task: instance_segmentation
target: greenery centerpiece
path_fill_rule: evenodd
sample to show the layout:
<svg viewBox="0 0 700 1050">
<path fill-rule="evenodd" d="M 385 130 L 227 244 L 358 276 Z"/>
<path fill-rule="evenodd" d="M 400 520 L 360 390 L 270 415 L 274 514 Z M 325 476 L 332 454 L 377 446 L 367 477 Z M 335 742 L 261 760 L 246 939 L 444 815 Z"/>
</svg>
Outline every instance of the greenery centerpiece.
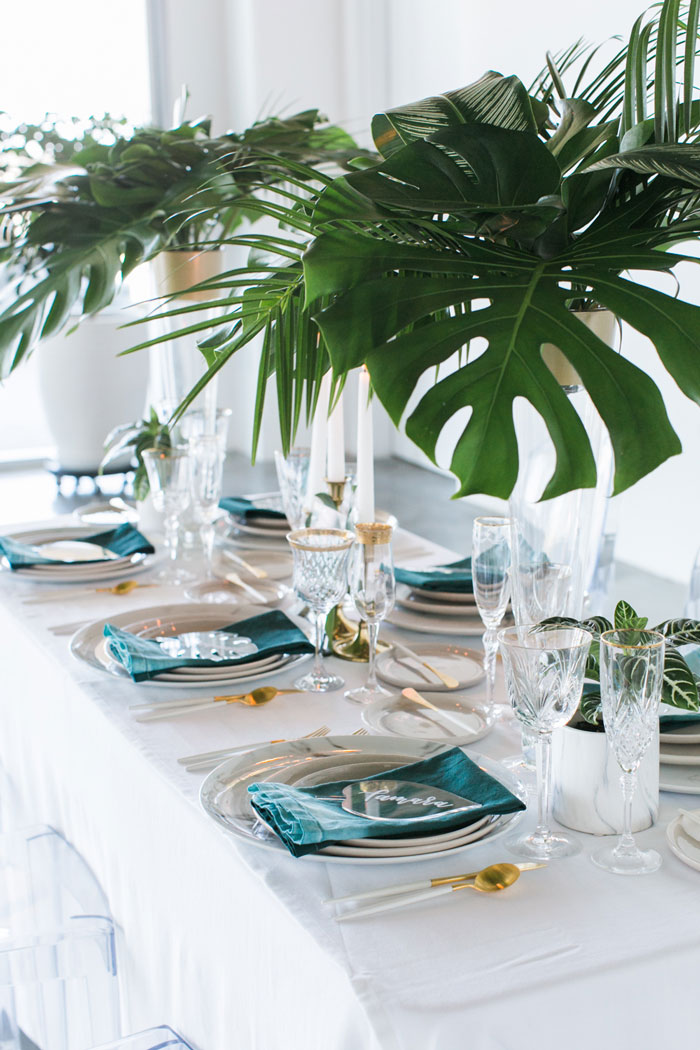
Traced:
<svg viewBox="0 0 700 1050">
<path fill-rule="evenodd" d="M 614 493 L 620 492 L 682 450 L 657 386 L 647 373 L 614 351 L 574 314 L 606 308 L 651 340 L 664 367 L 688 397 L 700 402 L 700 308 L 647 285 L 649 276 L 668 273 L 688 256 L 675 248 L 700 234 L 700 101 L 693 92 L 700 0 L 666 0 L 637 19 L 626 42 L 605 62 L 602 50 L 577 44 L 552 58 L 532 85 L 491 71 L 469 86 L 376 115 L 371 125 L 381 161 L 332 180 L 299 165 L 280 165 L 288 177 L 284 194 L 257 204 L 284 224 L 284 232 L 254 236 L 249 264 L 232 275 L 227 307 L 212 336 L 210 320 L 191 317 L 186 331 L 208 334 L 209 378 L 254 337 L 263 337 L 254 448 L 269 378 L 275 376 L 283 443 L 291 445 L 302 407 L 313 410 L 322 374 L 332 366 L 336 391 L 351 369 L 366 363 L 376 393 L 397 425 L 405 418 L 406 434 L 434 460 L 441 430 L 458 412 L 471 411 L 455 447 L 451 467 L 459 482 L 458 497 L 478 492 L 508 498 L 518 474 L 518 443 L 513 421 L 513 400 L 524 397 L 544 419 L 556 453 L 556 465 L 542 495 L 547 498 L 596 484 L 596 463 L 584 425 L 541 354 L 544 343 L 558 347 L 587 390 L 610 435 L 615 460 Z M 434 379 L 415 396 L 424 376 Z"/>
</svg>

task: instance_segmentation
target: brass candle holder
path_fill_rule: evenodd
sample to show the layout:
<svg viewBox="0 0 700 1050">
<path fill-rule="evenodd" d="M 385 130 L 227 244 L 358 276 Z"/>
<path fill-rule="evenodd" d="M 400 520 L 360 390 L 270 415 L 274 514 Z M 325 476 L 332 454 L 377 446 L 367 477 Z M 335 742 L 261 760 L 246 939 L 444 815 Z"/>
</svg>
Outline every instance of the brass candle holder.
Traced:
<svg viewBox="0 0 700 1050">
<path fill-rule="evenodd" d="M 342 606 L 338 605 L 330 613 L 326 622 L 326 631 L 330 651 L 339 658 L 354 662 L 369 662 L 369 639 L 366 621 L 361 620 L 357 623 L 350 620 L 343 611 Z M 382 523 L 376 523 L 376 525 L 358 524 L 358 542 L 366 543 L 386 542 L 387 531 L 391 534 L 391 527 Z M 391 647 L 389 642 L 377 641 L 376 652 L 386 651 Z"/>
</svg>

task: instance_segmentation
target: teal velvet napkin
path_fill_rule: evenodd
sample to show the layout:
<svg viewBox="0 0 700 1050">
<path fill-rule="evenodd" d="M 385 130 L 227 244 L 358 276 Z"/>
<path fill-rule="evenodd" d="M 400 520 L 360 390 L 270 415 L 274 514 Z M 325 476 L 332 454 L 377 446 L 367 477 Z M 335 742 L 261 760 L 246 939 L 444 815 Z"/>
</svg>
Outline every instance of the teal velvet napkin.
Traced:
<svg viewBox="0 0 700 1050">
<path fill-rule="evenodd" d="M 174 657 L 167 654 L 157 640 L 140 638 L 108 623 L 104 626 L 104 636 L 110 639 L 110 649 L 115 659 L 124 666 L 134 681 L 151 679 L 162 673 L 181 667 L 217 667 L 242 665 L 276 653 L 302 654 L 314 652 L 314 647 L 299 628 L 281 610 L 273 610 L 224 627 L 219 630 L 251 639 L 258 646 L 255 653 L 219 660 L 188 657 Z"/>
<path fill-rule="evenodd" d="M 659 720 L 661 732 L 671 732 L 675 729 L 694 724 L 700 724 L 700 713 L 686 712 L 688 713 L 680 713 L 676 715 L 664 715 L 660 716 Z"/>
<path fill-rule="evenodd" d="M 409 781 L 443 789 L 478 803 L 480 808 L 464 813 L 445 814 L 423 821 L 375 821 L 343 810 L 339 801 L 328 798 L 340 794 L 349 781 L 333 782 L 308 788 L 299 788 L 277 783 L 254 783 L 249 786 L 251 806 L 275 832 L 290 852 L 296 857 L 315 852 L 326 846 L 349 839 L 411 836 L 466 826 L 487 815 L 509 813 L 525 809 L 525 804 L 500 783 L 474 763 L 458 748 L 452 748 L 431 758 L 359 779 L 363 781 L 388 779 Z"/>
<path fill-rule="evenodd" d="M 268 507 L 257 505 L 250 500 L 243 497 L 228 497 L 220 500 L 219 507 L 236 516 L 245 520 L 259 518 L 285 519 L 286 515 L 281 511 Z"/>
<path fill-rule="evenodd" d="M 425 570 L 411 570 L 398 567 L 395 570 L 395 577 L 397 581 L 417 590 L 457 593 L 473 593 L 473 584 L 471 568 L 471 557 L 466 557 L 457 561 Z"/>
<path fill-rule="evenodd" d="M 121 557 L 125 557 L 138 553 L 154 553 L 154 548 L 146 538 L 129 523 L 124 523 L 116 528 L 87 536 L 79 536 L 80 541 L 93 543 L 112 551 Z M 41 565 L 73 564 L 84 565 L 106 562 L 110 559 L 99 559 L 90 563 L 80 561 L 70 562 L 61 562 L 42 556 L 39 547 L 17 541 L 9 537 L 0 537 L 0 554 L 6 557 L 11 569 L 15 569 Z"/>
</svg>

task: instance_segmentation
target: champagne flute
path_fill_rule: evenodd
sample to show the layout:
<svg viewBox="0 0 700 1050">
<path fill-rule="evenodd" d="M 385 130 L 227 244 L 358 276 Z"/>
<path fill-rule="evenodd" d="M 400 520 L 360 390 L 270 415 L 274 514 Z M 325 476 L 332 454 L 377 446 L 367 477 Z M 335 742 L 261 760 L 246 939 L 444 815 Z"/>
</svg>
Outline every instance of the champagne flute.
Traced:
<svg viewBox="0 0 700 1050">
<path fill-rule="evenodd" d="M 580 701 L 588 652 L 593 636 L 578 627 L 537 633 L 534 624 L 500 630 L 498 637 L 502 652 L 507 691 L 511 704 L 519 720 L 537 735 L 537 774 L 538 816 L 536 829 L 531 835 L 510 839 L 507 844 L 513 854 L 531 860 L 547 860 L 573 854 L 579 850 L 576 841 L 565 835 L 551 832 L 551 737 L 553 729 L 567 723 L 574 713 Z"/>
<path fill-rule="evenodd" d="M 356 542 L 350 557 L 349 578 L 350 591 L 358 613 L 367 624 L 369 647 L 368 677 L 364 685 L 346 692 L 345 698 L 356 703 L 369 703 L 378 699 L 389 698 L 393 694 L 378 684 L 376 677 L 375 661 L 379 624 L 395 606 L 395 580 L 391 544 L 392 526 L 384 523 L 359 523 L 355 526 Z"/>
<path fill-rule="evenodd" d="M 177 585 L 192 579 L 192 573 L 177 565 L 180 514 L 186 509 L 190 501 L 190 460 L 187 448 L 178 446 L 165 449 L 152 448 L 144 450 L 142 454 L 147 473 L 154 506 L 156 510 L 164 515 L 165 544 L 169 554 L 169 560 L 162 570 L 158 573 L 157 578 L 166 584 Z"/>
<path fill-rule="evenodd" d="M 477 517 L 473 523 L 472 546 L 472 576 L 476 605 L 485 628 L 483 637 L 484 661 L 487 689 L 487 712 L 490 718 L 504 716 L 511 709 L 506 705 L 494 706 L 493 699 L 495 680 L 496 658 L 498 650 L 497 630 L 504 616 L 509 601 L 509 584 L 508 569 L 511 561 L 510 542 L 511 519 L 506 517 Z"/>
<path fill-rule="evenodd" d="M 624 806 L 623 834 L 616 846 L 607 846 L 593 854 L 591 858 L 596 865 L 612 873 L 626 875 L 648 874 L 658 869 L 662 858 L 656 850 L 639 850 L 632 834 L 632 807 L 639 765 L 658 728 L 658 710 L 663 682 L 665 639 L 658 631 L 631 629 L 605 631 L 600 637 L 600 673 L 603 720 L 607 738 L 620 767 Z"/>
<path fill-rule="evenodd" d="M 354 541 L 354 535 L 347 530 L 310 528 L 297 530 L 286 535 L 294 558 L 293 583 L 298 597 L 311 608 L 315 623 L 315 659 L 312 671 L 295 682 L 295 687 L 305 691 L 323 692 L 337 690 L 344 685 L 343 679 L 326 671 L 323 664 L 321 653 L 327 615 L 341 600 L 347 591 L 347 570 L 349 554 Z"/>
<path fill-rule="evenodd" d="M 310 449 L 296 447 L 291 449 L 286 458 L 278 449 L 274 453 L 276 471 L 284 510 L 290 525 L 294 530 L 303 527 L 307 516 L 304 509 L 310 456 Z"/>
</svg>

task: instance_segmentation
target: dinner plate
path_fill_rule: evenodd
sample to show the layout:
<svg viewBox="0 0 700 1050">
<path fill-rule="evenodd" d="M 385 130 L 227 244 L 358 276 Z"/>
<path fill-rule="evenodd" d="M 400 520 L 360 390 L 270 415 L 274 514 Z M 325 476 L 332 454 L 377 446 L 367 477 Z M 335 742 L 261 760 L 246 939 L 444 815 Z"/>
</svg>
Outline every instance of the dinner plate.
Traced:
<svg viewBox="0 0 700 1050">
<path fill-rule="evenodd" d="M 420 692 L 427 697 L 433 705 L 446 711 L 449 717 L 443 717 L 438 713 L 414 703 L 401 695 L 377 701 L 363 708 L 361 714 L 363 722 L 376 733 L 401 737 L 415 737 L 421 739 L 443 740 L 453 746 L 465 746 L 485 737 L 492 727 L 481 710 L 471 705 L 466 697 L 461 698 L 453 693 L 429 693 L 424 689 Z"/>
<path fill-rule="evenodd" d="M 674 747 L 680 745 L 700 744 L 700 723 L 681 725 L 676 729 L 672 731 L 662 731 L 660 734 L 660 743 L 670 745 Z"/>
<path fill-rule="evenodd" d="M 207 601 L 207 595 L 217 594 L 214 604 L 236 603 L 239 599 L 261 606 L 268 606 L 280 601 L 290 593 L 289 588 L 266 579 L 260 580 L 255 580 L 245 573 L 241 578 L 252 588 L 260 594 L 260 600 L 254 598 L 238 585 L 228 582 L 224 577 L 188 585 L 185 590 L 185 596 L 195 601 Z M 227 564 L 226 569 L 232 573 L 236 571 L 232 564 Z"/>
<path fill-rule="evenodd" d="M 286 854 L 286 848 L 258 819 L 250 804 L 248 786 L 254 782 L 271 781 L 310 785 L 347 777 L 357 778 L 437 755 L 445 750 L 445 745 L 437 742 L 383 737 L 332 736 L 321 738 L 308 738 L 269 745 L 227 760 L 210 773 L 202 784 L 200 798 L 204 809 L 213 820 L 243 841 Z M 473 826 L 460 829 L 465 834 L 440 843 L 435 836 L 413 836 L 429 840 L 419 845 L 407 846 L 391 839 L 388 846 L 368 847 L 366 840 L 357 840 L 361 845 L 348 842 L 309 855 L 305 859 L 335 863 L 402 863 L 456 854 L 487 838 L 495 838 L 513 826 L 521 814 L 505 814 L 479 827 Z M 471 754 L 472 759 L 516 793 L 520 786 L 511 773 L 492 760 Z"/>
<path fill-rule="evenodd" d="M 387 622 L 395 626 L 422 633 L 441 634 L 455 634 L 465 637 L 481 637 L 485 631 L 479 615 L 466 615 L 462 618 L 436 617 L 402 608 L 396 606 L 386 618 Z"/>
<path fill-rule="evenodd" d="M 396 589 L 396 602 L 401 607 L 430 615 L 458 617 L 463 616 L 473 616 L 475 611 L 475 603 L 458 603 L 446 601 L 442 599 L 427 598 L 424 593 L 412 589 L 405 585 L 398 585 Z"/>
<path fill-rule="evenodd" d="M 670 765 L 664 763 L 660 764 L 659 782 L 659 790 L 694 795 L 700 795 L 700 768 L 693 766 Z"/>
<path fill-rule="evenodd" d="M 662 764 L 688 766 L 700 766 L 700 746 L 688 743 L 683 744 L 675 744 L 671 747 L 663 746 L 660 749 L 660 760 Z"/>
<path fill-rule="evenodd" d="M 261 525 L 261 519 L 256 519 L 255 524 L 251 524 L 249 520 L 240 518 L 234 515 L 230 515 L 230 523 L 232 528 L 237 531 L 257 537 L 263 537 L 267 540 L 278 541 L 285 538 L 286 533 L 290 531 L 290 527 L 287 523 L 283 529 L 273 528 Z"/>
<path fill-rule="evenodd" d="M 667 843 L 672 853 L 681 861 L 697 871 L 700 871 L 700 845 L 691 838 L 682 827 L 682 817 L 680 814 L 667 825 L 666 835 Z"/>
<path fill-rule="evenodd" d="M 259 608 L 237 606 L 233 608 L 219 605 L 199 605 L 186 603 L 152 607 L 102 618 L 80 629 L 72 638 L 70 648 L 74 657 L 94 669 L 131 682 L 130 676 L 124 667 L 111 656 L 102 631 L 106 622 L 143 637 L 154 637 L 161 633 L 180 633 L 188 629 L 197 630 L 215 629 L 259 613 Z M 218 688 L 227 682 L 241 683 L 279 674 L 307 659 L 309 654 L 288 655 L 274 654 L 260 660 L 237 666 L 193 669 L 197 674 L 184 674 L 185 668 L 175 669 L 136 684 L 145 686 L 189 689 L 213 685 Z"/>
<path fill-rule="evenodd" d="M 13 571 L 14 575 L 30 578 L 38 582 L 65 583 L 98 581 L 145 570 L 152 563 L 153 557 L 140 552 L 127 556 L 121 556 L 109 551 L 109 559 L 104 561 L 57 562 L 52 564 L 31 566 L 10 570 L 8 561 L 4 557 L 0 563 L 5 571 Z M 83 538 L 94 534 L 94 527 L 81 526 L 26 530 L 10 534 L 12 539 L 39 547 L 67 541 L 79 541 Z"/>
<path fill-rule="evenodd" d="M 483 660 L 482 654 L 456 645 L 433 643 L 414 643 L 411 647 L 412 651 L 443 673 L 457 680 L 461 689 L 469 688 L 484 679 Z M 435 675 L 417 662 L 395 650 L 391 649 L 377 657 L 377 673 L 386 683 L 400 687 L 417 687 L 435 692 L 444 692 L 453 691 L 439 681 Z"/>
<path fill-rule="evenodd" d="M 410 588 L 413 594 L 429 602 L 443 602 L 458 605 L 469 605 L 474 606 L 476 601 L 473 593 L 465 592 L 455 592 L 431 590 L 416 588 Z"/>
</svg>

